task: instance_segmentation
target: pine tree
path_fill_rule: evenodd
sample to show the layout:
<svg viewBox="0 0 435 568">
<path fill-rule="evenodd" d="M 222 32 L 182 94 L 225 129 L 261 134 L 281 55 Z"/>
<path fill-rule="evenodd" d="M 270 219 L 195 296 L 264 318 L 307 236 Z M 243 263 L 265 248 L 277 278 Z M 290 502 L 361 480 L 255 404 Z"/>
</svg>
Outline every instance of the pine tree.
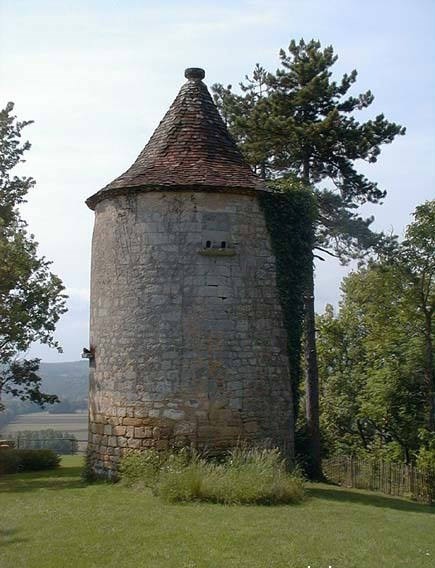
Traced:
<svg viewBox="0 0 435 568">
<path fill-rule="evenodd" d="M 322 49 L 320 42 L 313 40 L 309 42 L 292 40 L 287 50 L 279 51 L 280 68 L 272 74 L 257 64 L 251 77 L 245 76 L 245 83 L 240 84 L 241 94 L 234 93 L 231 86 L 225 87 L 219 84 L 213 86 L 215 100 L 232 134 L 255 171 L 266 180 L 285 177 L 296 177 L 310 187 L 317 198 L 319 214 L 317 222 L 316 249 L 339 258 L 343 264 L 385 241 L 384 235 L 373 233 L 370 229 L 372 218 L 362 219 L 356 211 L 357 207 L 366 202 L 378 203 L 387 193 L 357 171 L 355 162 L 360 159 L 373 164 L 377 160 L 383 146 L 406 132 L 403 127 L 385 119 L 383 113 L 363 123 L 356 121 L 355 113 L 370 106 L 374 99 L 370 91 L 355 96 L 347 95 L 357 78 L 356 70 L 344 75 L 339 82 L 333 80 L 331 69 L 337 60 L 332 45 Z M 312 477 L 321 476 L 317 359 L 314 308 L 314 258 L 319 255 L 313 250 L 313 272 L 305 298 L 305 314 L 306 417 Z M 319 183 L 330 180 L 332 189 L 319 189 Z"/>
</svg>

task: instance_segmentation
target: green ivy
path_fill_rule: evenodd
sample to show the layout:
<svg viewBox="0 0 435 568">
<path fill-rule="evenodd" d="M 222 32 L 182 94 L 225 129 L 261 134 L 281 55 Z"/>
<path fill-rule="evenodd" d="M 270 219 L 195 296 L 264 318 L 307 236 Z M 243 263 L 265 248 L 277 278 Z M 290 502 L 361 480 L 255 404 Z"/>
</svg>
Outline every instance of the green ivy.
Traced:
<svg viewBox="0 0 435 568">
<path fill-rule="evenodd" d="M 313 195 L 308 189 L 301 186 L 291 187 L 282 192 L 282 186 L 275 185 L 271 187 L 272 193 L 264 193 L 259 196 L 260 205 L 264 213 L 267 227 L 271 238 L 272 248 L 276 258 L 277 273 L 276 278 L 280 301 L 283 311 L 284 323 L 287 333 L 287 346 L 290 368 L 290 376 L 294 405 L 294 418 L 296 423 L 298 409 L 301 374 L 301 339 L 303 327 L 304 307 L 304 296 L 313 260 L 314 224 L 317 214 L 316 204 Z"/>
</svg>

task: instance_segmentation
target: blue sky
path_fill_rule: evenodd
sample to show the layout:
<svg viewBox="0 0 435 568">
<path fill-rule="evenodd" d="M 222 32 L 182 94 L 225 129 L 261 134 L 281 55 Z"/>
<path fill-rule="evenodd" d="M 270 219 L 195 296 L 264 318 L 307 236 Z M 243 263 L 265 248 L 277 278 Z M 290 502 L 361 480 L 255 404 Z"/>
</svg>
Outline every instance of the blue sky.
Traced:
<svg viewBox="0 0 435 568">
<path fill-rule="evenodd" d="M 403 1 L 399 0 L 267 0 L 210 2 L 129 0 L 43 1 L 0 0 L 0 106 L 14 100 L 18 118 L 36 120 L 25 132 L 33 146 L 22 169 L 38 181 L 22 212 L 40 244 L 40 252 L 53 261 L 53 270 L 62 277 L 70 296 L 69 311 L 58 325 L 58 336 L 65 349 L 63 356 L 38 345 L 30 352 L 48 361 L 78 359 L 82 347 L 88 343 L 89 254 L 94 214 L 83 205 L 86 198 L 121 173 L 133 162 L 179 90 L 185 67 L 198 66 L 206 70 L 206 83 L 237 84 L 258 62 L 272 70 L 278 65 L 277 52 L 293 38 L 319 39 L 323 45 L 332 44 L 340 58 L 335 66 L 336 75 L 356 68 L 359 74 L 354 93 L 371 89 L 376 100 L 361 118 L 370 118 L 382 112 L 390 119 L 407 126 L 407 135 L 385 148 L 377 164 L 363 167 L 365 172 L 389 192 L 383 205 L 364 207 L 362 213 L 376 215 L 375 227 L 401 234 L 416 205 L 435 196 L 434 36 L 435 2 L 428 0 Z M 337 303 L 340 280 L 347 270 L 328 260 L 317 269 L 317 306 L 320 311 L 327 302 Z"/>
</svg>

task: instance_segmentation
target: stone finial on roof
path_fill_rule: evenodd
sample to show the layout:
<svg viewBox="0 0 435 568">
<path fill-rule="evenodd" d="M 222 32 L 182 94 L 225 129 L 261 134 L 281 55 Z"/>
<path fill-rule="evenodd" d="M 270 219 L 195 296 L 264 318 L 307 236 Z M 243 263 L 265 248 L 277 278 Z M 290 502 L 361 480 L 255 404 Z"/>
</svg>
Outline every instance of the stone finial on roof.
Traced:
<svg viewBox="0 0 435 568">
<path fill-rule="evenodd" d="M 185 77 L 190 80 L 201 80 L 205 78 L 205 72 L 203 69 L 199 68 L 187 68 L 184 73 Z"/>
<path fill-rule="evenodd" d="M 99 201 L 114 194 L 122 194 L 128 191 L 150 191 L 170 189 L 174 190 L 223 191 L 241 191 L 266 190 L 264 184 L 251 170 L 228 131 L 214 103 L 206 86 L 202 81 L 205 76 L 204 70 L 199 68 L 187 68 L 184 75 L 188 80 L 181 88 L 178 95 L 146 145 L 134 163 L 128 170 L 86 201 L 87 205 L 93 210 Z"/>
</svg>

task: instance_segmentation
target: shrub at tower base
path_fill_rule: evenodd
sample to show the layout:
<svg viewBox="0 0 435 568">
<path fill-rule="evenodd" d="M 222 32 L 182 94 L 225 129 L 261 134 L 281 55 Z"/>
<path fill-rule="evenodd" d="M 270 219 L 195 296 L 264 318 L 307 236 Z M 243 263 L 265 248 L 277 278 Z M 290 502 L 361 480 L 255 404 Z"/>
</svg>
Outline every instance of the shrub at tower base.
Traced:
<svg viewBox="0 0 435 568">
<path fill-rule="evenodd" d="M 290 377 L 293 393 L 294 415 L 294 423 L 296 424 L 298 413 L 301 373 L 301 340 L 303 328 L 304 308 L 304 296 L 308 283 L 313 260 L 314 232 L 314 224 L 317 214 L 316 204 L 312 194 L 306 189 L 298 186 L 294 187 L 288 182 L 274 182 L 270 185 L 274 193 L 265 193 L 258 196 L 260 204 L 265 216 L 267 226 L 276 260 L 277 286 L 287 334 L 287 347 L 290 366 Z"/>
<path fill-rule="evenodd" d="M 303 480 L 298 471 L 289 472 L 287 464 L 277 449 L 263 450 L 238 447 L 230 451 L 226 459 L 218 461 L 209 460 L 197 453 L 185 449 L 178 452 L 159 452 L 155 450 L 148 450 L 141 454 L 130 453 L 123 457 L 120 467 L 121 482 L 136 489 L 149 488 L 167 502 L 201 501 L 227 504 L 249 504 L 266 505 L 298 503 L 304 499 Z"/>
</svg>

